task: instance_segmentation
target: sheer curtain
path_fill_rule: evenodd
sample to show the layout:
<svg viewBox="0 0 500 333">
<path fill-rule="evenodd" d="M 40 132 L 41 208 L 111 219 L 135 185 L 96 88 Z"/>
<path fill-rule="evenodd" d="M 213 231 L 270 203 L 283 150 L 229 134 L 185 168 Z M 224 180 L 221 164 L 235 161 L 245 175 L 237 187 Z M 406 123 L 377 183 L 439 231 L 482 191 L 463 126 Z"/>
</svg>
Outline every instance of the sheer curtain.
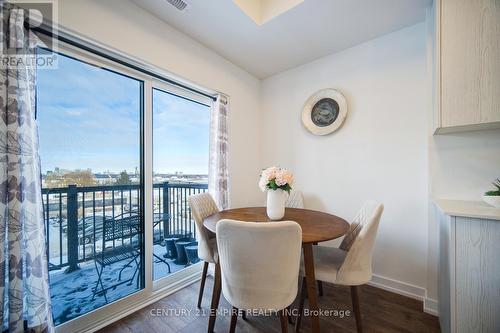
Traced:
<svg viewBox="0 0 500 333">
<path fill-rule="evenodd" d="M 229 100 L 227 96 L 219 94 L 213 105 L 211 112 L 210 137 L 209 175 L 209 191 L 213 196 L 220 210 L 229 208 L 229 186 L 228 163 L 228 120 Z"/>
<path fill-rule="evenodd" d="M 36 75 L 34 46 L 37 40 L 32 33 L 24 28 L 26 12 L 7 3 L 0 2 L 1 18 L 1 57 L 17 60 L 6 65 L 4 61 L 0 65 L 0 253 L 0 289 L 3 299 L 0 312 L 3 331 L 16 332 L 53 332 L 54 328 L 52 320 L 45 241 L 45 232 L 42 203 L 40 162 L 38 152 L 38 132 L 35 117 L 35 85 Z"/>
</svg>

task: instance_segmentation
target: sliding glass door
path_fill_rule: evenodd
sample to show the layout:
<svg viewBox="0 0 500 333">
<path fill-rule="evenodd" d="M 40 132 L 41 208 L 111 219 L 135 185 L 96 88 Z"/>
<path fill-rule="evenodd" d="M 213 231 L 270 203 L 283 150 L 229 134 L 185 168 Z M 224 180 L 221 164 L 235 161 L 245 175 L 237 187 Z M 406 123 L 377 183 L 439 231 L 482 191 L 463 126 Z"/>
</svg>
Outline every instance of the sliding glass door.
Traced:
<svg viewBox="0 0 500 333">
<path fill-rule="evenodd" d="M 44 212 L 54 323 L 60 324 L 134 293 L 144 287 L 144 238 L 142 156 L 142 126 L 144 82 L 115 68 L 91 64 L 84 56 L 58 54 L 58 68 L 49 70 L 39 69 L 37 75 L 37 118 L 39 129 Z"/>
<path fill-rule="evenodd" d="M 173 85 L 104 57 L 98 56 L 74 46 L 61 43 L 57 68 L 47 69 L 40 68 L 37 72 L 37 114 L 42 172 L 42 188 L 50 284 L 54 321 L 65 332 L 80 330 L 94 320 L 100 320 L 111 313 L 119 313 L 133 304 L 139 304 L 178 287 L 179 283 L 196 279 L 200 270 L 196 239 L 196 228 L 188 203 L 189 196 L 208 191 L 209 142 L 211 98 L 193 91 Z"/>
<path fill-rule="evenodd" d="M 153 279 L 157 280 L 196 264 L 199 260 L 197 253 L 196 229 L 187 200 L 190 195 L 208 191 L 208 166 L 209 144 L 210 110 L 211 101 L 162 83 L 155 83 L 152 93 L 153 119 L 153 214 L 154 218 L 153 231 Z"/>
</svg>

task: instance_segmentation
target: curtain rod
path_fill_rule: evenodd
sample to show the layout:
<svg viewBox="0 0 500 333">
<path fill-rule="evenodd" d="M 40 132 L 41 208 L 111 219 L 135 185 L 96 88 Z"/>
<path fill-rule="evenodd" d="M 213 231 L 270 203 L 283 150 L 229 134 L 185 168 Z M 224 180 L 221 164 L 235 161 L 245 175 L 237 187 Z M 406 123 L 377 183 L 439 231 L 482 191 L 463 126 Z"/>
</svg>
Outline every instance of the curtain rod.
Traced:
<svg viewBox="0 0 500 333">
<path fill-rule="evenodd" d="M 214 101 L 218 100 L 216 94 L 210 94 L 191 87 L 185 84 L 169 78 L 159 70 L 146 67 L 156 67 L 145 65 L 140 62 L 118 53 L 85 40 L 70 33 L 60 31 L 54 32 L 51 24 L 45 23 L 36 27 L 26 27 L 33 31 L 59 40 L 66 43 L 97 55 L 153 77 L 203 96 L 204 96 Z"/>
</svg>

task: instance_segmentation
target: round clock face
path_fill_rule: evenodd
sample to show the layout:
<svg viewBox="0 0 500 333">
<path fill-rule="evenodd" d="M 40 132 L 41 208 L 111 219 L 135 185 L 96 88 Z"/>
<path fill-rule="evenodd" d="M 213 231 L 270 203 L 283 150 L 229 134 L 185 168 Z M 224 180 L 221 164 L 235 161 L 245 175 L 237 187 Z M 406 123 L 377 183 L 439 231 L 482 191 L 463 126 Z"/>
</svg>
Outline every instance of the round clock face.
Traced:
<svg viewBox="0 0 500 333">
<path fill-rule="evenodd" d="M 324 98 L 320 100 L 313 106 L 311 114 L 311 120 L 316 126 L 323 127 L 331 125 L 337 118 L 339 114 L 339 107 L 338 103 L 334 100 L 330 98 Z"/>
<path fill-rule="evenodd" d="M 338 91 L 334 89 L 323 89 L 312 95 L 306 102 L 302 111 L 302 123 L 312 134 L 319 135 L 327 135 L 339 129 L 343 123 L 347 115 L 347 104 L 343 95 Z"/>
</svg>

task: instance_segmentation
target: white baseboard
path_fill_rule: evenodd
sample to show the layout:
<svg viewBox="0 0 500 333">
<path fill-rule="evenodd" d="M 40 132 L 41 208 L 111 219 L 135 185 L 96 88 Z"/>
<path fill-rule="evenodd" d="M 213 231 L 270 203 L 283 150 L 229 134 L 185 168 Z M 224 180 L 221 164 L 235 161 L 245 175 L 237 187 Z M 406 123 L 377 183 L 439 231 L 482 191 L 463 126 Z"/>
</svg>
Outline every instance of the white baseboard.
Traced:
<svg viewBox="0 0 500 333">
<path fill-rule="evenodd" d="M 426 297 L 424 300 L 424 312 L 436 316 L 438 316 L 438 301 L 433 299 L 429 298 Z"/>
<path fill-rule="evenodd" d="M 418 300 L 423 302 L 423 311 L 432 315 L 437 316 L 438 314 L 438 304 L 437 300 L 431 299 L 426 297 L 426 289 L 421 287 L 410 284 L 392 279 L 378 275 L 373 275 L 372 280 L 368 284 L 375 287 L 379 288 L 402 295 L 408 297 Z"/>
<path fill-rule="evenodd" d="M 425 289 L 421 287 L 410 284 L 374 274 L 371 281 L 368 284 L 373 286 L 379 288 L 399 294 L 404 296 L 423 301 L 425 294 Z"/>
</svg>

